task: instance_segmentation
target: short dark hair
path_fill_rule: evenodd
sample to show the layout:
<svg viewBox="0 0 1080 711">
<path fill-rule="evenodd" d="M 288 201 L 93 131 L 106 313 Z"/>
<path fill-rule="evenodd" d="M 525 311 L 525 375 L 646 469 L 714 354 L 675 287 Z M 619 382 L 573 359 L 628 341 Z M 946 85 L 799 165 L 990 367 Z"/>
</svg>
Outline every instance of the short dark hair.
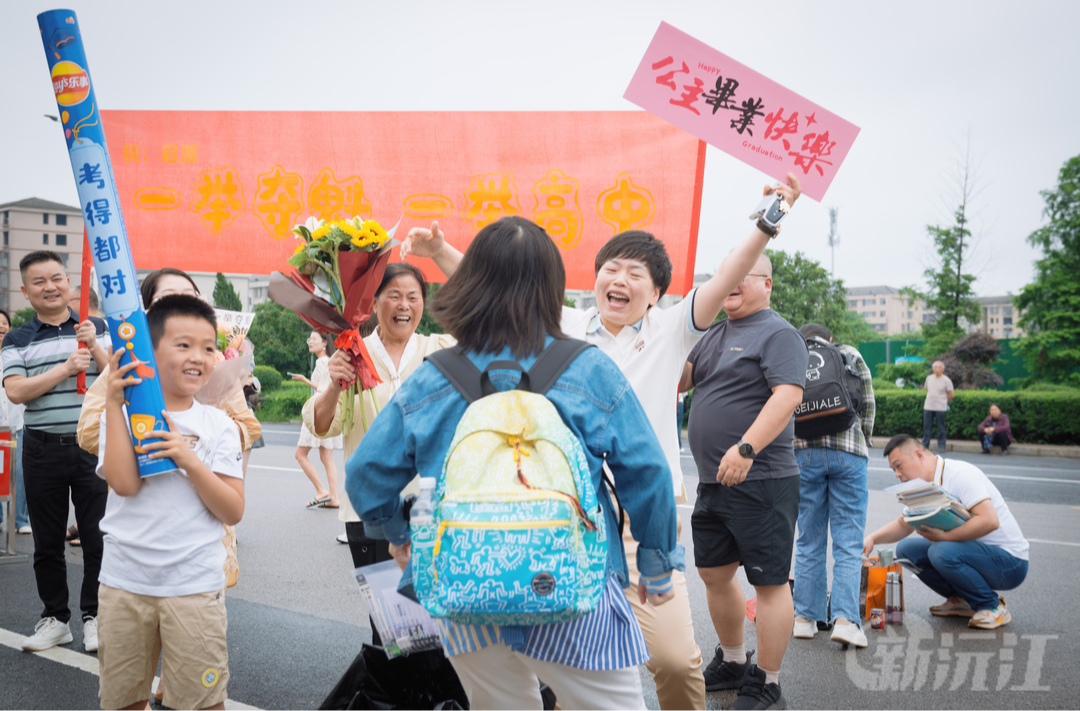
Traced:
<svg viewBox="0 0 1080 711">
<path fill-rule="evenodd" d="M 914 446 L 925 451 L 929 451 L 920 440 L 909 434 L 899 434 L 892 437 L 886 444 L 882 455 L 887 458 L 891 452 L 900 447 L 904 447 L 910 445 Z"/>
<path fill-rule="evenodd" d="M 6 320 L 9 326 L 9 328 L 12 324 L 10 316 L 6 310 L 2 309 L 0 309 L 0 315 L 2 315 Z"/>
<path fill-rule="evenodd" d="M 633 259 L 645 264 L 655 287 L 659 288 L 661 297 L 665 294 L 671 283 L 673 267 L 664 244 L 651 233 L 640 230 L 629 230 L 616 235 L 609 240 L 598 252 L 595 259 L 594 274 L 598 274 L 604 264 L 614 259 Z"/>
<path fill-rule="evenodd" d="M 388 264 L 385 269 L 384 275 L 375 293 L 376 298 L 383 292 L 394 278 L 403 275 L 408 275 L 414 277 L 420 285 L 421 297 L 426 304 L 427 288 L 427 284 L 421 269 L 410 263 L 399 262 Z"/>
<path fill-rule="evenodd" d="M 197 285 L 189 274 L 183 271 L 172 267 L 166 267 L 150 273 L 143 278 L 140 289 L 142 299 L 144 307 L 148 309 L 153 300 L 153 297 L 157 290 L 158 281 L 164 276 L 168 275 L 181 277 L 190 282 L 196 293 L 201 293 Z"/>
<path fill-rule="evenodd" d="M 179 316 L 188 316 L 204 319 L 216 332 L 217 324 L 214 309 L 202 300 L 194 296 L 183 294 L 171 294 L 163 297 L 153 304 L 147 312 L 148 326 L 153 346 L 156 348 L 165 331 L 167 321 L 171 318 Z"/>
<path fill-rule="evenodd" d="M 830 329 L 823 324 L 815 323 L 807 323 L 799 329 L 800 334 L 806 339 L 817 337 L 822 339 L 828 342 L 832 342 L 832 334 Z"/>
<path fill-rule="evenodd" d="M 19 265 L 21 274 L 24 278 L 28 268 L 36 264 L 45 262 L 52 261 L 64 266 L 63 260 L 59 254 L 50 250 L 40 250 L 29 253 L 22 258 Z"/>
<path fill-rule="evenodd" d="M 93 288 L 88 288 L 88 304 L 91 309 L 96 311 L 99 310 L 99 300 L 97 294 Z M 76 295 L 81 295 L 82 285 L 75 287 L 71 292 Z"/>
<path fill-rule="evenodd" d="M 431 313 L 466 351 L 497 352 L 508 346 L 518 359 L 542 352 L 548 334 L 558 339 L 566 339 L 560 326 L 565 285 L 565 271 L 561 256 L 550 236 L 538 225 L 527 219 L 514 216 L 503 218 L 484 227 L 477 235 L 466 251 L 456 272 L 432 298 Z"/>
</svg>

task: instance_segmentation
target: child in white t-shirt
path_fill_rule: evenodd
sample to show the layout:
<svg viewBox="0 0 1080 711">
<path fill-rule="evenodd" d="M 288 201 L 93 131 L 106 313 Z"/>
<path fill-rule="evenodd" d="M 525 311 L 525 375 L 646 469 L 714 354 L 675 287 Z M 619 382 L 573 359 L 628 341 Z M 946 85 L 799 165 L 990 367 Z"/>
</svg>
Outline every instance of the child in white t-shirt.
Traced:
<svg viewBox="0 0 1080 711">
<path fill-rule="evenodd" d="M 99 619 L 100 702 L 106 709 L 146 708 L 160 650 L 163 676 L 171 680 L 162 703 L 173 708 L 224 708 L 229 677 L 224 599 L 226 554 L 222 524 L 235 525 L 242 517 L 244 506 L 241 444 L 237 430 L 226 414 L 196 402 L 193 396 L 210 377 L 215 363 L 216 323 L 213 309 L 194 296 L 174 295 L 157 300 L 146 315 L 167 411 L 162 414 L 169 428 L 159 440 L 142 445 L 152 458 L 170 457 L 179 470 L 140 479 L 124 406 L 124 386 L 141 382 L 133 373 L 135 362 L 120 367 L 121 348 L 112 355 L 106 403 L 100 430 L 98 473 L 111 487 L 101 527 L 105 544 L 100 576 Z"/>
</svg>

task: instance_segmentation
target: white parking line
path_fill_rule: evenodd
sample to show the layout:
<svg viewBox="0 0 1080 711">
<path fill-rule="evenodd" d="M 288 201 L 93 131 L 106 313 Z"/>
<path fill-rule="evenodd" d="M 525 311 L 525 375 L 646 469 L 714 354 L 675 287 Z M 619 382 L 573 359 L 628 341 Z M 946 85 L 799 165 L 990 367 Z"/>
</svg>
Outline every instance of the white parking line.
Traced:
<svg viewBox="0 0 1080 711">
<path fill-rule="evenodd" d="M 57 646 L 35 654 L 39 657 L 45 658 L 96 675 L 98 674 L 99 666 L 97 658 L 88 654 L 80 653 L 68 648 Z M 0 629 L 0 644 L 22 652 L 21 645 L 26 638 L 24 636 L 8 630 Z"/>
<path fill-rule="evenodd" d="M 34 653 L 37 657 L 48 659 L 91 674 L 95 676 L 99 676 L 99 663 L 97 657 L 60 646 L 57 646 L 43 651 Z M 0 644 L 18 651 L 22 651 L 21 645 L 25 639 L 23 635 L 4 629 L 0 629 Z M 258 708 L 229 699 L 225 703 L 226 709 L 253 710 Z M 154 677 L 152 688 L 156 688 L 158 678 Z"/>
<path fill-rule="evenodd" d="M 296 472 L 302 472 L 302 470 L 298 468 L 291 468 L 279 467 L 260 465 L 250 464 L 249 462 L 248 467 L 250 469 L 262 469 L 279 471 Z"/>
<path fill-rule="evenodd" d="M 1055 483 L 1080 484 L 1080 480 L 1072 480 L 1051 478 L 1035 477 L 1012 476 L 1006 475 L 999 475 L 987 474 L 986 477 L 994 479 L 1000 479 L 1043 482 Z"/>
<path fill-rule="evenodd" d="M 1080 484 L 1080 480 L 1076 480 L 1052 478 L 1040 477 L 1016 476 L 995 474 L 986 474 L 987 478 L 1025 481 L 1055 483 Z M 892 474 L 892 470 L 888 468 L 868 467 L 869 471 L 887 472 Z M 1025 468 L 1013 467 L 1013 469 L 1023 470 Z"/>
<path fill-rule="evenodd" d="M 1030 542 L 1037 543 L 1059 545 L 1063 545 L 1076 547 L 1080 547 L 1080 543 L 1070 542 L 1055 541 L 1032 538 L 1026 539 Z"/>
</svg>

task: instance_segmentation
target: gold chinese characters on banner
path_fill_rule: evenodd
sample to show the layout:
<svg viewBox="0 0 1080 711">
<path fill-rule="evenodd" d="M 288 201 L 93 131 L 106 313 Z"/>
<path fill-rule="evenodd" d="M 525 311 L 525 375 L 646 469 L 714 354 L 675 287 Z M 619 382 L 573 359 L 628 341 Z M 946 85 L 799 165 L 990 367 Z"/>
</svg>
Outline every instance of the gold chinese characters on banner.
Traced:
<svg viewBox="0 0 1080 711">
<path fill-rule="evenodd" d="M 675 266 L 672 292 L 684 293 L 691 288 L 705 144 L 648 114 L 637 112 L 260 113 L 260 124 L 274 126 L 273 131 L 252 131 L 248 125 L 253 115 L 245 112 L 158 112 L 104 111 L 109 143 L 116 148 L 112 159 L 137 268 L 169 266 L 187 270 L 266 274 L 279 269 L 295 248 L 291 227 L 311 215 L 327 221 L 354 215 L 392 225 L 401 217 L 403 230 L 438 219 L 450 242 L 463 250 L 478 230 L 506 215 L 520 215 L 541 224 L 563 252 L 569 288 L 592 288 L 594 254 L 613 234 L 630 229 L 647 229 L 665 241 Z M 444 278 L 427 259 L 417 263 L 436 282 Z"/>
</svg>

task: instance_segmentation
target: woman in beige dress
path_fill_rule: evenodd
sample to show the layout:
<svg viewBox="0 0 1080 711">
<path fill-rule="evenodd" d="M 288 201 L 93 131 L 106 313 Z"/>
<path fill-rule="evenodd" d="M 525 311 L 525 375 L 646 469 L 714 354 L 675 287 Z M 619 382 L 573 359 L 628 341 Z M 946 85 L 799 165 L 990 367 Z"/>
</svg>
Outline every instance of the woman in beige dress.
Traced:
<svg viewBox="0 0 1080 711">
<path fill-rule="evenodd" d="M 346 461 L 363 438 L 365 431 L 363 422 L 372 423 L 377 413 L 373 397 L 377 399 L 379 410 L 389 401 L 404 380 L 420 365 L 428 354 L 453 345 L 455 339 L 446 335 L 424 335 L 415 333 L 424 311 L 426 284 L 422 272 L 413 265 L 405 263 L 389 264 L 375 296 L 375 315 L 379 325 L 364 341 L 382 382 L 371 391 L 361 393 L 356 396 L 353 430 L 344 436 L 344 453 Z M 341 397 L 343 390 L 338 382 L 352 377 L 353 369 L 349 353 L 339 350 L 330 358 L 327 376 L 319 384 L 318 393 L 308 400 L 303 409 L 304 426 L 316 437 L 324 438 L 336 436 L 342 432 Z M 340 496 L 339 518 L 346 523 L 346 534 L 337 540 L 349 543 L 355 567 L 390 559 L 385 541 L 378 541 L 380 554 L 376 555 L 376 541 L 363 535 L 363 525 L 346 496 Z M 364 417 L 359 415 L 363 406 Z"/>
</svg>

